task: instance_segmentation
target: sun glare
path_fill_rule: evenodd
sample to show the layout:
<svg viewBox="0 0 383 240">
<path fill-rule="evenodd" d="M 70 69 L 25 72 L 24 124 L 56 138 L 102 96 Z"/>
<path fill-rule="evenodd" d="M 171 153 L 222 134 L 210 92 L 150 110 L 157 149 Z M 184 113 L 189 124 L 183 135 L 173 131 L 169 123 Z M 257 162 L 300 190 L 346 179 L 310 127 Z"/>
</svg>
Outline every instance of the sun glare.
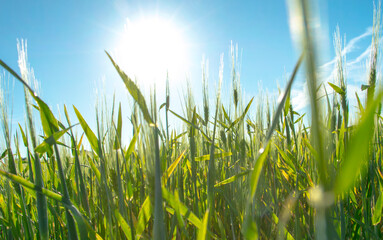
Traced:
<svg viewBox="0 0 383 240">
<path fill-rule="evenodd" d="M 187 68 L 187 48 L 186 43 L 182 35 L 182 29 L 173 22 L 157 17 L 141 18 L 133 21 L 127 20 L 123 36 L 116 50 L 116 58 L 120 66 L 131 76 L 137 79 L 140 85 L 153 85 L 155 82 L 157 86 L 165 80 L 167 71 L 171 77 L 170 79 L 184 76 Z"/>
</svg>

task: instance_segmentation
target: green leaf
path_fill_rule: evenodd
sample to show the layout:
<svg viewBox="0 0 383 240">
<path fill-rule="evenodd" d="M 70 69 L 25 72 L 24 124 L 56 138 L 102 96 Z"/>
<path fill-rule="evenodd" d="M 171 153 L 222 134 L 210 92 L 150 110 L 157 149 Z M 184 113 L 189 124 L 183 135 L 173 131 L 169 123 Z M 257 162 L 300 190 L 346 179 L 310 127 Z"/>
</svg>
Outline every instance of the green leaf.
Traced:
<svg viewBox="0 0 383 240">
<path fill-rule="evenodd" d="M 230 124 L 228 129 L 225 131 L 229 131 L 231 128 L 244 119 L 254 99 L 254 96 L 250 101 L 246 107 L 244 111 L 241 115 L 240 117 L 239 117 Z"/>
<path fill-rule="evenodd" d="M 8 153 L 8 149 L 4 149 L 6 150 L 1 154 L 0 159 L 1 160 L 6 157 Z"/>
<path fill-rule="evenodd" d="M 1 175 L 7 178 L 12 181 L 21 185 L 24 187 L 34 191 L 39 192 L 50 198 L 60 202 L 63 201 L 63 197 L 61 195 L 44 188 L 41 188 L 37 186 L 33 183 L 17 175 L 1 170 L 0 171 L 0 175 Z"/>
<path fill-rule="evenodd" d="M 174 115 L 179 118 L 187 124 L 192 127 L 199 131 L 207 141 L 211 142 L 211 139 L 205 134 L 203 130 L 198 127 L 194 124 L 182 117 L 176 113 L 169 109 L 170 112 Z"/>
<path fill-rule="evenodd" d="M 258 229 L 256 224 L 253 220 L 249 220 L 249 224 L 248 222 L 245 229 L 244 227 L 244 233 L 245 239 L 259 239 L 258 233 Z"/>
<path fill-rule="evenodd" d="M 259 179 L 263 165 L 264 161 L 265 161 L 270 149 L 270 144 L 268 144 L 264 150 L 262 150 L 260 155 L 257 160 L 255 164 L 254 169 L 252 172 L 250 180 L 250 198 L 253 198 L 255 194 Z"/>
<path fill-rule="evenodd" d="M 33 95 L 32 95 L 34 99 L 35 99 L 39 106 L 39 110 L 40 114 L 41 122 L 45 135 L 49 137 L 59 130 L 58 122 L 56 118 L 54 116 L 47 104 L 38 97 Z"/>
<path fill-rule="evenodd" d="M 69 203 L 63 202 L 63 205 L 69 209 L 76 220 L 79 230 L 81 238 L 82 239 L 89 239 L 88 236 L 88 232 L 90 235 L 90 239 L 93 239 L 102 240 L 101 236 L 100 236 L 95 232 L 90 224 L 86 219 L 72 203 Z"/>
<path fill-rule="evenodd" d="M 290 233 L 289 233 L 285 227 L 286 226 L 282 226 L 283 231 L 283 235 L 285 236 L 287 240 L 294 240 L 294 239 Z M 275 225 L 279 225 L 280 224 L 278 216 L 274 213 L 272 213 L 272 218 L 274 222 Z"/>
<path fill-rule="evenodd" d="M 29 85 L 20 77 L 17 73 L 1 60 L 0 61 L 0 65 L 4 68 L 23 84 L 27 89 L 31 92 L 32 96 L 37 96 L 37 95 Z"/>
<path fill-rule="evenodd" d="M 204 215 L 203 221 L 202 224 L 202 228 L 199 229 L 198 233 L 197 240 L 205 240 L 206 238 L 208 223 L 209 209 L 207 209 Z"/>
<path fill-rule="evenodd" d="M 227 157 L 232 155 L 232 153 L 230 152 L 224 152 L 220 153 L 215 153 L 214 156 L 215 160 L 217 158 L 222 158 Z M 206 161 L 210 160 L 210 154 L 208 154 L 198 157 L 195 158 L 195 161 Z"/>
<path fill-rule="evenodd" d="M 145 200 L 141 207 L 138 217 L 138 221 L 135 227 L 137 240 L 138 239 L 141 239 L 141 235 L 146 228 L 147 225 L 151 217 L 153 211 L 149 196 L 145 198 Z"/>
<path fill-rule="evenodd" d="M 121 227 L 124 233 L 126 238 L 129 240 L 131 240 L 132 236 L 131 234 L 131 230 L 129 226 L 120 213 L 117 208 L 116 208 L 114 212 L 117 220 Z"/>
<path fill-rule="evenodd" d="M 329 86 L 336 92 L 341 95 L 344 95 L 345 93 L 346 92 L 339 87 L 332 83 L 328 82 Z"/>
<path fill-rule="evenodd" d="M 153 122 L 152 118 L 151 118 L 147 107 L 146 102 L 142 94 L 137 86 L 120 68 L 114 61 L 108 52 L 105 51 L 112 63 L 122 79 L 131 96 L 132 96 L 139 106 L 143 114 L 144 118 L 147 122 L 149 124 L 153 124 Z"/>
<path fill-rule="evenodd" d="M 115 140 L 114 149 L 120 149 L 120 144 L 122 133 L 122 117 L 121 108 L 121 104 L 120 102 L 119 107 L 117 123 L 117 135 Z"/>
<path fill-rule="evenodd" d="M 368 160 L 368 152 L 371 140 L 374 134 L 374 120 L 375 112 L 383 96 L 383 92 L 381 91 L 376 98 L 363 114 L 359 123 L 354 133 L 349 141 L 349 144 L 345 153 L 344 159 L 342 165 L 338 174 L 336 177 L 334 185 L 334 190 L 335 194 L 340 194 L 348 190 L 352 185 L 356 179 L 358 177 L 363 164 Z"/>
<path fill-rule="evenodd" d="M 290 106 L 290 91 L 289 91 L 286 98 L 284 110 L 284 115 L 287 116 Z"/>
<path fill-rule="evenodd" d="M 44 140 L 40 145 L 35 148 L 35 151 L 41 154 L 42 154 L 50 150 L 50 147 L 55 143 L 57 143 L 57 140 L 62 137 L 65 133 L 75 125 L 72 126 L 66 129 L 56 132 L 52 135 L 44 139 Z"/>
<path fill-rule="evenodd" d="M 185 217 L 187 216 L 187 220 L 196 227 L 198 228 L 196 229 L 201 229 L 203 226 L 201 220 L 192 212 L 177 198 L 173 195 L 164 187 L 162 189 L 163 198 L 167 203 L 170 206 L 174 209 L 176 209 L 178 206 L 181 215 Z"/>
<path fill-rule="evenodd" d="M 23 143 L 25 147 L 28 147 L 28 141 L 24 131 L 23 130 L 20 124 L 18 124 L 19 126 L 20 131 L 22 135 Z"/>
<path fill-rule="evenodd" d="M 82 126 L 83 130 L 85 133 L 92 148 L 98 156 L 100 154 L 99 149 L 98 140 L 96 136 L 90 128 L 89 126 L 75 106 L 73 106 L 73 107 L 81 126 Z"/>
<path fill-rule="evenodd" d="M 222 104 L 222 108 L 224 115 L 225 118 L 231 125 L 231 121 L 223 105 Z"/>
<path fill-rule="evenodd" d="M 222 221 L 218 216 L 217 219 L 217 220 L 220 231 L 221 236 L 220 237 L 221 240 L 225 240 L 227 239 L 226 236 L 225 229 L 224 225 Z"/>
<path fill-rule="evenodd" d="M 319 157 L 318 156 L 318 153 L 310 143 L 308 139 L 306 138 L 302 138 L 303 144 L 307 146 L 315 158 Z"/>
<path fill-rule="evenodd" d="M 357 93 L 358 92 L 355 92 L 356 98 L 357 100 L 360 113 L 363 113 L 364 111 L 363 105 L 362 104 Z"/>
<path fill-rule="evenodd" d="M 37 196 L 38 221 L 40 230 L 40 238 L 43 239 L 48 239 L 49 232 L 48 225 L 47 206 L 46 197 L 42 194 L 38 193 Z M 6 64 L 1 60 L 0 61 L 0 65 L 2 66 L 17 79 L 23 84 L 25 88 L 29 90 L 30 94 L 34 97 L 37 97 L 37 93 L 33 91 L 33 89 L 14 71 Z M 39 161 L 38 157 L 36 153 L 35 165 L 36 175 L 35 181 L 38 186 L 43 186 L 42 175 L 40 170 L 41 168 L 40 163 L 40 159 Z M 42 112 L 39 109 L 40 113 Z"/>
<path fill-rule="evenodd" d="M 296 172 L 296 169 L 293 163 L 292 164 L 292 159 L 289 157 L 287 153 L 279 148 L 277 144 L 274 144 L 274 145 L 277 149 L 280 154 L 287 164 L 293 171 L 294 172 Z"/>
<path fill-rule="evenodd" d="M 91 226 L 84 217 L 72 203 L 67 199 L 63 198 L 63 196 L 54 192 L 44 188 L 40 188 L 31 182 L 19 176 L 0 170 L 0 174 L 6 177 L 12 181 L 18 183 L 26 188 L 42 194 L 49 198 L 62 203 L 66 207 L 71 211 L 77 222 L 79 227 L 82 239 L 88 239 L 85 229 L 88 230 L 91 235 L 91 239 L 103 239 L 99 235 L 95 233 Z"/>
<path fill-rule="evenodd" d="M 301 115 L 298 119 L 294 121 L 294 125 L 295 124 L 301 121 L 306 114 L 307 113 L 305 113 Z"/>
<path fill-rule="evenodd" d="M 186 151 L 185 149 L 180 155 L 168 168 L 164 173 L 162 177 L 163 183 L 165 185 L 168 179 L 173 172 L 176 167 L 184 155 L 184 154 Z"/>
<path fill-rule="evenodd" d="M 243 176 L 247 175 L 251 170 L 247 170 L 245 171 L 244 171 L 235 175 L 224 180 L 214 185 L 214 187 L 219 187 L 230 183 Z"/>
<path fill-rule="evenodd" d="M 166 105 L 166 102 L 162 104 L 161 104 L 159 108 L 160 111 L 163 107 L 167 106 Z"/>
<path fill-rule="evenodd" d="M 139 126 L 136 131 L 131 141 L 125 154 L 125 159 L 129 159 L 130 156 L 134 149 L 136 142 L 137 141 L 140 130 L 140 126 Z"/>
<path fill-rule="evenodd" d="M 91 168 L 96 176 L 97 179 L 100 184 L 101 182 L 101 174 L 100 172 L 94 163 L 92 159 L 88 156 L 87 157 L 88 161 L 91 167 Z"/>
<path fill-rule="evenodd" d="M 174 210 L 175 214 L 177 219 L 178 225 L 180 229 L 180 231 L 183 235 L 184 236 L 188 236 L 185 223 L 180 211 L 180 207 L 179 200 L 176 205 L 175 203 Z M 175 199 L 179 199 L 179 197 L 178 192 L 175 192 Z"/>
<path fill-rule="evenodd" d="M 371 85 L 366 85 L 362 84 L 361 87 L 362 92 L 363 91 L 369 88 L 370 86 Z"/>
<path fill-rule="evenodd" d="M 266 137 L 266 145 L 271 138 L 271 137 L 276 127 L 283 109 L 287 97 L 289 92 L 290 92 L 293 82 L 298 71 L 300 65 L 303 59 L 303 56 L 305 55 L 302 54 L 299 59 L 290 78 L 283 95 L 280 102 L 279 103 L 276 111 L 273 118 L 272 123 L 269 129 L 268 130 Z"/>
<path fill-rule="evenodd" d="M 383 206 L 383 188 L 381 184 L 380 185 L 380 194 L 376 202 L 373 214 L 372 220 L 372 224 L 375 225 L 379 224 L 381 222 Z"/>
<path fill-rule="evenodd" d="M 258 238 L 258 230 L 256 225 L 252 218 L 252 216 L 249 211 L 252 205 L 254 196 L 256 191 L 260 175 L 265 161 L 267 156 L 270 149 L 270 144 L 269 142 L 276 127 L 280 119 L 281 114 L 285 105 L 286 99 L 291 89 L 294 80 L 304 56 L 303 52 L 295 66 L 295 67 L 286 87 L 273 118 L 272 123 L 267 132 L 265 141 L 264 146 L 260 151 L 256 162 L 250 178 L 250 191 L 247 202 L 245 216 L 243 222 L 242 233 L 245 235 L 246 239 L 254 239 Z"/>
</svg>

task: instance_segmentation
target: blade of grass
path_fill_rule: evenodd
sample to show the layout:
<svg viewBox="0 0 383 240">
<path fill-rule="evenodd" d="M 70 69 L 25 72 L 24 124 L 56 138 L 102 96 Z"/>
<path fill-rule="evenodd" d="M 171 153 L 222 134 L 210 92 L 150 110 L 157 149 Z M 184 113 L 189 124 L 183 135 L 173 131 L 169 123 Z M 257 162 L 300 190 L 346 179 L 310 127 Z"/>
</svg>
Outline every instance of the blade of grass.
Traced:
<svg viewBox="0 0 383 240">
<path fill-rule="evenodd" d="M 92 148 L 98 156 L 100 153 L 99 147 L 98 143 L 98 140 L 96 136 L 82 116 L 75 106 L 73 106 L 74 110 L 82 128 L 83 128 L 84 131 Z"/>
<path fill-rule="evenodd" d="M 139 106 L 147 123 L 150 124 L 154 123 L 151 117 L 150 116 L 146 103 L 145 99 L 139 89 L 136 85 L 120 68 L 114 61 L 113 59 L 107 51 L 105 51 L 105 52 L 109 58 L 115 68 L 123 81 L 131 96 L 132 96 Z"/>
<path fill-rule="evenodd" d="M 336 195 L 341 194 L 345 192 L 352 186 L 359 174 L 363 165 L 368 159 L 369 145 L 372 139 L 374 131 L 373 129 L 375 112 L 383 96 L 383 91 L 380 91 L 376 98 L 367 108 L 363 114 L 354 134 L 349 141 L 349 147 L 347 148 L 341 168 L 335 179 L 333 190 Z"/>
<path fill-rule="evenodd" d="M 205 212 L 202 224 L 202 228 L 199 229 L 198 233 L 197 240 L 204 240 L 206 239 L 208 224 L 209 213 L 209 209 L 208 208 L 206 212 Z"/>
<path fill-rule="evenodd" d="M 24 85 L 25 99 L 27 114 L 28 118 L 27 118 L 30 131 L 31 135 L 32 145 L 34 149 L 37 145 L 36 140 L 36 135 L 34 131 L 34 126 L 32 118 L 32 113 L 30 107 L 28 99 L 28 90 L 32 96 L 37 96 L 37 94 L 17 73 L 1 60 L 0 61 L 0 65 L 8 71 L 12 75 Z M 47 203 L 46 197 L 43 194 L 39 193 L 37 195 L 37 206 L 38 216 L 39 232 L 41 240 L 45 240 L 49 238 L 49 233 Z M 37 186 L 43 188 L 44 186 L 40 160 L 38 155 L 39 154 L 35 153 L 35 175 L 34 179 Z"/>
<path fill-rule="evenodd" d="M 173 172 L 177 166 L 184 155 L 186 151 L 185 149 L 180 155 L 168 168 L 165 172 L 162 177 L 163 184 L 166 185 L 166 183 L 170 176 Z"/>
<path fill-rule="evenodd" d="M 117 220 L 121 227 L 124 233 L 126 238 L 129 240 L 131 240 L 132 239 L 131 230 L 129 226 L 124 219 L 120 213 L 117 209 L 115 209 L 115 213 L 114 211 Z"/>
</svg>

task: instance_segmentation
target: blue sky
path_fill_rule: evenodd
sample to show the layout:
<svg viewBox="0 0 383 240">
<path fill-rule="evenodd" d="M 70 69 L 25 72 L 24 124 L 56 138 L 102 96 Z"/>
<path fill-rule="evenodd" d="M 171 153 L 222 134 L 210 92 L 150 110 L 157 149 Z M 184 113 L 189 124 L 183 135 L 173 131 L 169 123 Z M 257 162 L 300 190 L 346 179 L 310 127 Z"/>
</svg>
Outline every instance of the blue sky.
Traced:
<svg viewBox="0 0 383 240">
<path fill-rule="evenodd" d="M 18 71 L 16 39 L 26 39 L 28 43 L 28 59 L 38 81 L 42 98 L 53 108 L 75 105 L 88 119 L 94 119 L 94 107 L 96 100 L 96 92 L 105 94 L 110 97 L 115 91 L 119 100 L 124 102 L 128 97 L 122 83 L 103 50 L 116 54 L 123 37 L 127 20 L 133 22 L 141 18 L 149 18 L 154 16 L 171 21 L 182 34 L 187 52 L 187 73 L 175 76 L 171 81 L 177 88 L 172 93 L 173 107 L 177 109 L 177 103 L 187 75 L 197 98 L 201 97 L 201 62 L 203 54 L 209 61 L 209 83 L 212 93 L 218 80 L 220 54 L 224 53 L 224 91 L 228 91 L 230 84 L 230 65 L 229 51 L 231 41 L 238 46 L 241 53 L 241 84 L 248 99 L 262 91 L 268 92 L 270 96 L 276 96 L 278 84 L 283 87 L 285 82 L 285 73 L 291 72 L 299 55 L 291 37 L 286 0 L 224 1 L 175 1 L 125 1 L 121 0 L 47 1 L 31 1 L 14 0 L 2 2 L 0 10 L 0 58 Z M 318 24 L 321 29 L 320 42 L 321 64 L 324 78 L 329 78 L 333 66 L 330 61 L 334 58 L 332 35 L 338 24 L 342 36 L 346 35 L 346 44 L 349 44 L 347 59 L 350 64 L 348 77 L 350 98 L 365 80 L 365 68 L 371 36 L 369 29 L 372 25 L 373 13 L 373 1 L 347 0 L 333 0 L 329 1 L 317 1 L 320 20 Z M 14 121 L 24 122 L 23 94 L 21 85 L 16 82 L 12 92 Z M 299 81 L 294 85 L 293 102 L 297 108 L 304 108 L 304 81 Z M 157 88 L 161 90 L 162 82 L 158 78 Z M 146 81 L 137 77 L 138 82 Z M 167 76 L 159 76 L 162 80 Z"/>
</svg>

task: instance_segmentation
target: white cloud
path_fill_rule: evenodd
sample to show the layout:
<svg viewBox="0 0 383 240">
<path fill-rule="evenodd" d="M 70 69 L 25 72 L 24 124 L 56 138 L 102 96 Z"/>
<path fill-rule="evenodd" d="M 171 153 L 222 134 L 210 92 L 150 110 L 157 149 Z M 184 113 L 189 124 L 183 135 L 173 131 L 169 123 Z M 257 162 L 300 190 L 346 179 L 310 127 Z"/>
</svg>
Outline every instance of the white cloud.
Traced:
<svg viewBox="0 0 383 240">
<path fill-rule="evenodd" d="M 354 60 L 347 63 L 347 67 L 350 68 L 351 68 L 356 64 L 360 63 L 363 60 L 368 58 L 366 57 L 369 57 L 371 50 L 371 46 L 372 45 L 368 46 L 366 50 L 356 58 Z"/>
<path fill-rule="evenodd" d="M 308 97 L 307 83 L 306 82 L 302 84 L 300 84 L 297 88 L 293 88 L 291 91 L 291 104 L 293 105 L 293 109 L 297 111 L 299 111 L 303 109 L 309 105 L 310 101 Z"/>
<path fill-rule="evenodd" d="M 352 117 L 358 112 L 358 105 L 356 93 L 363 105 L 365 101 L 365 93 L 361 89 L 361 85 L 366 81 L 366 65 L 368 65 L 368 60 L 371 51 L 371 47 L 370 43 L 364 50 L 361 46 L 365 46 L 366 43 L 361 41 L 372 35 L 372 29 L 370 26 L 366 31 L 348 42 L 342 51 L 343 56 L 350 53 L 356 54 L 357 55 L 345 64 L 345 76 L 347 80 L 347 98 L 349 105 L 349 110 Z M 337 74 L 336 63 L 336 56 L 332 60 L 320 66 L 317 74 L 318 82 L 323 84 L 318 94 L 321 98 L 326 95 L 325 88 L 329 97 L 337 93 L 328 85 L 328 81 L 334 83 Z M 294 110 L 301 111 L 310 105 L 310 101 L 306 82 L 302 82 L 294 85 L 291 94 L 291 100 Z M 383 42 L 382 38 L 379 42 Z M 332 97 L 329 99 L 332 100 Z"/>
<path fill-rule="evenodd" d="M 364 38 L 372 35 L 372 27 L 368 27 L 365 32 L 358 36 L 350 40 L 342 51 L 342 56 L 346 55 L 348 53 L 353 52 L 356 48 L 357 43 Z M 332 60 L 320 66 L 320 69 L 324 69 L 323 70 L 327 69 L 335 64 L 336 60 L 336 58 L 335 56 Z"/>
<path fill-rule="evenodd" d="M 342 51 L 342 55 L 344 55 L 348 53 L 353 51 L 354 50 L 356 45 L 360 40 L 364 38 L 372 35 L 372 27 L 368 27 L 364 33 L 350 40 L 348 44 L 346 46 Z"/>
</svg>

